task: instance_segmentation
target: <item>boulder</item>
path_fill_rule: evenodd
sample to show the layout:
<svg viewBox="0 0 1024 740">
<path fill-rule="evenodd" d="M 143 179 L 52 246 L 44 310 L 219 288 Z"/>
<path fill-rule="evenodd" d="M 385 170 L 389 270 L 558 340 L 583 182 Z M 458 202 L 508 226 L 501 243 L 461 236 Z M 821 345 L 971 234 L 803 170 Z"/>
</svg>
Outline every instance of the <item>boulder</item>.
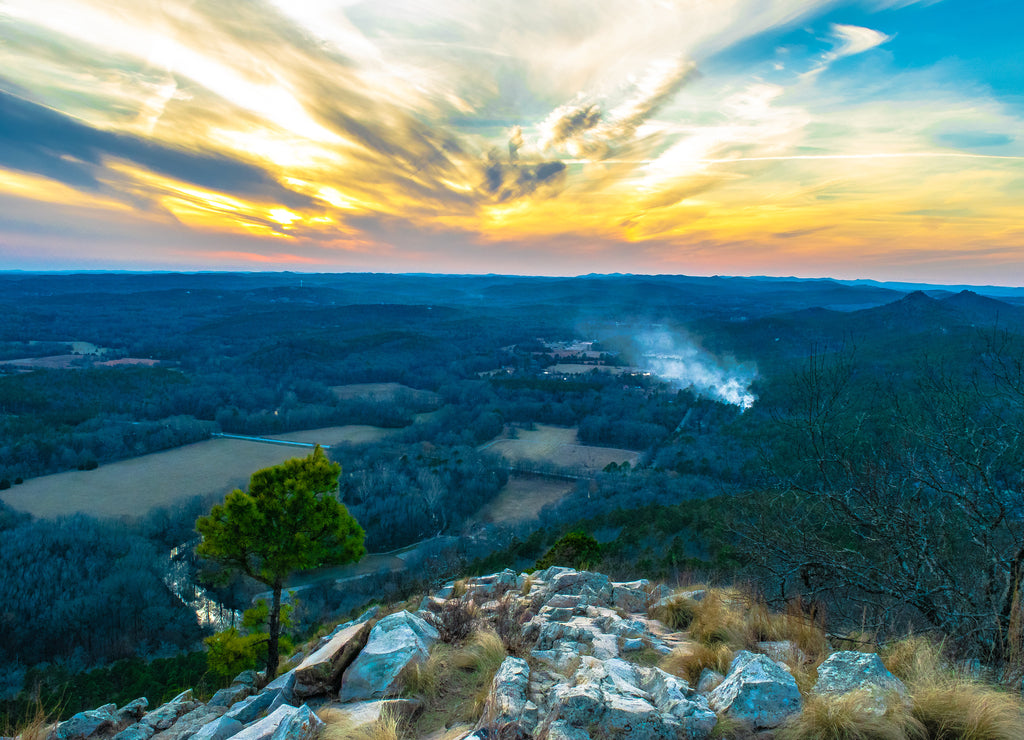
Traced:
<svg viewBox="0 0 1024 740">
<path fill-rule="evenodd" d="M 482 601 L 499 598 L 508 591 L 519 587 L 519 577 L 514 571 L 507 569 L 499 573 L 474 578 L 467 583 L 467 589 L 476 601 Z"/>
<path fill-rule="evenodd" d="M 154 734 L 152 740 L 185 740 L 193 735 L 205 725 L 215 720 L 225 713 L 227 707 L 211 707 L 201 704 L 182 716 L 170 727 Z"/>
<path fill-rule="evenodd" d="M 57 726 L 55 734 L 56 740 L 83 740 L 93 735 L 110 729 L 115 725 L 117 708 L 116 704 L 108 704 L 93 710 L 88 710 L 77 713 Z"/>
<path fill-rule="evenodd" d="M 818 695 L 835 696 L 857 691 L 867 694 L 869 707 L 880 715 L 884 713 L 891 698 L 896 697 L 903 702 L 907 699 L 907 692 L 903 683 L 887 670 L 877 654 L 852 651 L 838 651 L 829 656 L 818 668 L 818 678 L 811 692 Z"/>
<path fill-rule="evenodd" d="M 361 699 L 383 698 L 396 692 L 399 675 L 409 664 L 426 660 L 430 647 L 439 637 L 436 629 L 421 618 L 407 612 L 399 612 L 383 618 L 374 626 L 365 645 L 343 674 L 339 699 L 343 702 Z"/>
<path fill-rule="evenodd" d="M 611 602 L 613 606 L 631 613 L 637 613 L 646 611 L 649 595 L 650 583 L 645 578 L 637 581 L 612 584 L 612 595 Z"/>
<path fill-rule="evenodd" d="M 292 691 L 296 697 L 303 697 L 329 693 L 337 687 L 339 679 L 366 643 L 373 623 L 368 621 L 357 622 L 335 633 L 333 637 L 306 658 L 302 662 L 294 671 L 294 686 Z"/>
<path fill-rule="evenodd" d="M 265 717 L 245 727 L 232 737 L 235 740 L 270 740 L 279 727 L 299 711 L 296 707 L 284 705 Z"/>
<path fill-rule="evenodd" d="M 411 717 L 422 709 L 422 703 L 416 699 L 394 698 L 347 703 L 343 705 L 333 705 L 332 710 L 341 713 L 353 727 L 369 724 L 377 721 L 383 712 L 387 711 L 402 717 Z"/>
<path fill-rule="evenodd" d="M 717 723 L 717 716 L 710 708 L 708 701 L 685 681 L 657 668 L 637 668 L 636 672 L 640 681 L 640 686 L 650 695 L 652 703 L 660 712 L 672 716 L 679 724 L 679 733 L 686 738 L 704 738 L 709 736 Z"/>
<path fill-rule="evenodd" d="M 280 695 L 287 703 L 294 704 L 296 679 L 295 671 L 294 669 L 278 676 L 264 687 L 263 691 L 277 691 Z"/>
<path fill-rule="evenodd" d="M 235 719 L 246 726 L 262 714 L 271 712 L 271 707 L 278 698 L 280 692 L 264 690 L 260 693 L 249 697 L 231 706 L 224 716 Z"/>
<path fill-rule="evenodd" d="M 260 675 L 257 671 L 250 669 L 243 671 L 232 680 L 232 684 L 236 684 L 248 686 L 255 690 L 259 684 Z"/>
<path fill-rule="evenodd" d="M 699 693 L 706 694 L 714 690 L 717 686 L 721 684 L 725 677 L 720 673 L 710 668 L 704 668 L 699 677 L 696 688 Z"/>
<path fill-rule="evenodd" d="M 307 706 L 303 705 L 278 725 L 271 736 L 271 740 L 313 740 L 320 732 L 325 723 Z"/>
<path fill-rule="evenodd" d="M 127 704 L 115 713 L 115 726 L 123 727 L 140 720 L 144 715 L 149 703 L 147 697 L 140 697 Z"/>
<path fill-rule="evenodd" d="M 550 591 L 555 594 L 584 594 L 592 596 L 590 603 L 610 605 L 612 597 L 613 590 L 610 580 L 606 575 L 585 571 L 570 571 L 556 574 L 550 581 Z"/>
<path fill-rule="evenodd" d="M 785 662 L 792 660 L 802 664 L 807 662 L 807 656 L 796 644 L 788 640 L 781 641 L 762 641 L 757 643 L 756 647 L 759 652 L 766 655 L 773 660 L 777 662 Z"/>
<path fill-rule="evenodd" d="M 182 716 L 196 708 L 199 704 L 193 698 L 191 690 L 186 690 L 167 703 L 149 712 L 143 716 L 139 723 L 150 727 L 156 732 L 168 729 Z"/>
<path fill-rule="evenodd" d="M 130 726 L 114 735 L 113 740 L 149 740 L 155 733 L 155 729 L 151 726 L 140 722 Z"/>
<path fill-rule="evenodd" d="M 242 723 L 235 719 L 225 716 L 221 716 L 202 726 L 191 736 L 190 740 L 224 740 L 237 734 L 243 727 Z"/>
<path fill-rule="evenodd" d="M 553 721 L 548 727 L 547 732 L 547 740 L 592 740 L 587 732 L 581 728 L 575 727 L 562 720 Z"/>
<path fill-rule="evenodd" d="M 733 660 L 726 678 L 709 696 L 709 705 L 711 709 L 747 724 L 755 729 L 767 729 L 779 726 L 791 715 L 801 711 L 802 701 L 796 682 L 792 675 L 766 656 L 742 650 Z"/>
<path fill-rule="evenodd" d="M 217 690 L 208 702 L 208 706 L 218 706 L 229 707 L 243 700 L 252 695 L 254 691 L 252 686 L 234 683 L 231 686 Z"/>
<path fill-rule="evenodd" d="M 640 667 L 619 659 L 600 660 L 584 656 L 570 684 L 560 683 L 551 690 L 554 699 L 540 728 L 540 736 L 546 731 L 549 738 L 556 731 L 567 737 L 577 736 L 580 732 L 587 734 L 597 727 L 608 736 L 628 740 L 675 740 L 679 738 L 703 739 L 707 737 L 718 720 L 705 701 L 685 683 L 660 670 Z"/>
</svg>

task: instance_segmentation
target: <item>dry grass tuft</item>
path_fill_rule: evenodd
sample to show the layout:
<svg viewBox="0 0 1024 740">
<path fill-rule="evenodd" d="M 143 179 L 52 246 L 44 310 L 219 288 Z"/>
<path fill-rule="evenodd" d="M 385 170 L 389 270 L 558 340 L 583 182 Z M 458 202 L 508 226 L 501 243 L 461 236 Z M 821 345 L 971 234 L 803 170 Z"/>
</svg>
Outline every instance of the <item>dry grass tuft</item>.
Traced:
<svg viewBox="0 0 1024 740">
<path fill-rule="evenodd" d="M 415 696 L 423 702 L 424 708 L 410 729 L 410 736 L 419 737 L 456 723 L 474 723 L 481 715 L 494 676 L 506 656 L 504 646 L 497 634 L 490 630 L 480 630 L 472 635 L 465 645 L 458 647 L 442 643 L 435 643 L 427 662 L 408 668 L 404 677 L 405 695 Z"/>
<path fill-rule="evenodd" d="M 934 683 L 914 685 L 911 689 L 913 700 L 912 712 L 914 717 L 926 729 L 929 740 L 1021 740 L 1024 736 L 1024 706 L 1020 698 L 992 687 L 960 679 L 948 679 Z"/>
<path fill-rule="evenodd" d="M 454 582 L 452 592 L 450 598 L 459 599 L 463 597 L 468 591 L 468 579 L 459 579 Z"/>
<path fill-rule="evenodd" d="M 706 645 L 723 644 L 739 649 L 751 647 L 756 640 L 748 618 L 750 610 L 750 601 L 734 589 L 715 589 L 707 591 L 703 600 L 697 603 L 698 607 L 689 629 L 692 638 Z"/>
<path fill-rule="evenodd" d="M 521 599 L 517 599 L 510 594 L 506 594 L 500 601 L 492 623 L 509 655 L 524 658 L 529 654 L 530 644 L 523 632 L 523 627 L 531 613 L 530 604 Z"/>
<path fill-rule="evenodd" d="M 913 635 L 909 635 L 902 639 L 887 644 L 879 653 L 887 669 L 898 678 L 908 683 L 933 683 L 940 679 L 948 671 L 942 655 L 942 646 L 924 637 Z"/>
<path fill-rule="evenodd" d="M 699 609 L 699 603 L 689 598 L 678 596 L 660 605 L 652 607 L 648 612 L 651 617 L 660 621 L 671 629 L 678 630 L 683 630 L 690 626 Z"/>
<path fill-rule="evenodd" d="M 728 673 L 729 667 L 734 657 L 734 653 L 727 645 L 719 644 L 712 646 L 700 644 L 695 644 L 685 648 L 677 648 L 663 658 L 659 665 L 662 670 L 684 679 L 692 686 L 696 685 L 704 669 L 709 668 L 724 675 Z"/>
<path fill-rule="evenodd" d="M 320 736 L 321 740 L 399 740 L 403 735 L 402 723 L 397 714 L 386 707 L 382 709 L 380 717 L 375 722 L 358 725 L 354 723 L 346 713 L 336 708 L 328 709 L 318 714 L 325 724 Z"/>
<path fill-rule="evenodd" d="M 852 692 L 839 696 L 812 696 L 805 701 L 802 713 L 791 719 L 777 734 L 778 740 L 926 740 L 924 729 L 903 704 L 897 701 L 890 705 L 884 714 L 880 714 L 873 706 L 871 697 L 865 692 Z"/>
<path fill-rule="evenodd" d="M 806 663 L 815 665 L 821 662 L 832 651 L 824 627 L 824 618 L 814 606 L 807 609 L 799 599 L 788 603 L 785 613 L 772 613 L 763 602 L 759 602 L 750 609 L 748 619 L 755 639 L 759 641 L 790 641 L 794 647 L 803 653 Z"/>
<path fill-rule="evenodd" d="M 19 740 L 45 740 L 50 735 L 54 728 L 54 722 L 44 708 L 41 701 L 37 697 L 32 710 L 19 725 L 8 727 L 0 726 L 0 735 L 13 737 Z M 60 713 L 55 711 L 55 715 Z"/>
</svg>

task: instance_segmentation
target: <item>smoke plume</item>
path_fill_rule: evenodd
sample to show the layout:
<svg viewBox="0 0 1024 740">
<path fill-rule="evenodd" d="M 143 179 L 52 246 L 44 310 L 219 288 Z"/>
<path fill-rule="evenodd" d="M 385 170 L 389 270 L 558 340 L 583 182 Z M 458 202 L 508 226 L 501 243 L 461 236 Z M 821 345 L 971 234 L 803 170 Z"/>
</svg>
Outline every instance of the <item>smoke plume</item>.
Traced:
<svg viewBox="0 0 1024 740">
<path fill-rule="evenodd" d="M 679 332 L 657 331 L 642 334 L 636 339 L 642 351 L 642 363 L 652 374 L 681 388 L 692 388 L 697 394 L 745 409 L 750 408 L 757 399 L 750 389 L 750 385 L 757 376 L 756 368 L 744 366 L 734 361 L 726 361 L 711 354 Z"/>
</svg>

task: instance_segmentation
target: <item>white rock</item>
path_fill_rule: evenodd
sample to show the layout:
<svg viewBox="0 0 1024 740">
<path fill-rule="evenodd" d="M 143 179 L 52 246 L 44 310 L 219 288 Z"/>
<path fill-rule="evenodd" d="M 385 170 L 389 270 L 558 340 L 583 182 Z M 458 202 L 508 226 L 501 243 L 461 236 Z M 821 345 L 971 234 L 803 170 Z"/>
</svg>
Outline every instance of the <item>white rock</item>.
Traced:
<svg viewBox="0 0 1024 740">
<path fill-rule="evenodd" d="M 407 612 L 399 612 L 381 619 L 371 630 L 367 643 L 343 674 L 339 700 L 343 702 L 364 699 L 382 698 L 396 692 L 399 675 L 408 664 L 427 660 L 430 646 L 439 638 L 437 630 L 422 619 Z"/>
</svg>

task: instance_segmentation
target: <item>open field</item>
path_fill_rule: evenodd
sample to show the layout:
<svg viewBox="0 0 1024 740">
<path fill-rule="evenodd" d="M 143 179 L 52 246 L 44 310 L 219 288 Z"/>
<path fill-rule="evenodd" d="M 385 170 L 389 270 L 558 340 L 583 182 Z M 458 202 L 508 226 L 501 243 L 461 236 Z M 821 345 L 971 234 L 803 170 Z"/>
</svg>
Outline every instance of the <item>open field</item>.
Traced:
<svg viewBox="0 0 1024 740">
<path fill-rule="evenodd" d="M 22 358 L 0 361 L 0 365 L 21 369 L 71 369 L 76 366 L 75 362 L 81 362 L 83 356 L 74 354 L 66 354 L 29 358 Z"/>
<path fill-rule="evenodd" d="M 365 383 L 334 386 L 330 389 L 339 400 L 358 400 L 392 402 L 397 398 L 404 397 L 415 403 L 422 404 L 431 404 L 438 403 L 440 399 L 437 394 L 429 391 L 415 389 L 399 383 L 389 382 L 385 383 Z"/>
<path fill-rule="evenodd" d="M 595 371 L 612 375 L 620 375 L 624 373 L 628 373 L 637 372 L 636 368 L 629 367 L 611 366 L 587 364 L 558 363 L 545 369 L 545 374 L 586 374 Z"/>
<path fill-rule="evenodd" d="M 547 464 L 563 467 L 599 471 L 612 462 L 619 464 L 627 461 L 634 465 L 639 459 L 641 453 L 630 450 L 583 445 L 579 444 L 576 429 L 537 424 L 535 430 L 518 430 L 518 437 L 514 439 L 499 439 L 488 443 L 483 447 L 504 457 L 512 463 L 532 463 Z"/>
<path fill-rule="evenodd" d="M 526 474 L 513 474 L 498 496 L 484 507 L 475 518 L 483 522 L 512 523 L 536 519 L 542 507 L 559 500 L 573 489 L 575 485 L 573 481 Z"/>
<path fill-rule="evenodd" d="M 103 465 L 93 471 L 72 471 L 34 478 L 0 493 L 0 499 L 12 507 L 40 517 L 51 517 L 80 512 L 102 517 L 136 516 L 145 514 L 151 508 L 170 505 L 196 495 L 223 494 L 235 487 L 245 486 L 252 472 L 309 453 L 309 449 L 231 439 L 213 439 L 173 449 Z M 380 439 L 392 431 L 370 426 L 355 425 L 299 431 L 277 435 L 276 439 L 314 443 L 365 442 Z"/>
</svg>

